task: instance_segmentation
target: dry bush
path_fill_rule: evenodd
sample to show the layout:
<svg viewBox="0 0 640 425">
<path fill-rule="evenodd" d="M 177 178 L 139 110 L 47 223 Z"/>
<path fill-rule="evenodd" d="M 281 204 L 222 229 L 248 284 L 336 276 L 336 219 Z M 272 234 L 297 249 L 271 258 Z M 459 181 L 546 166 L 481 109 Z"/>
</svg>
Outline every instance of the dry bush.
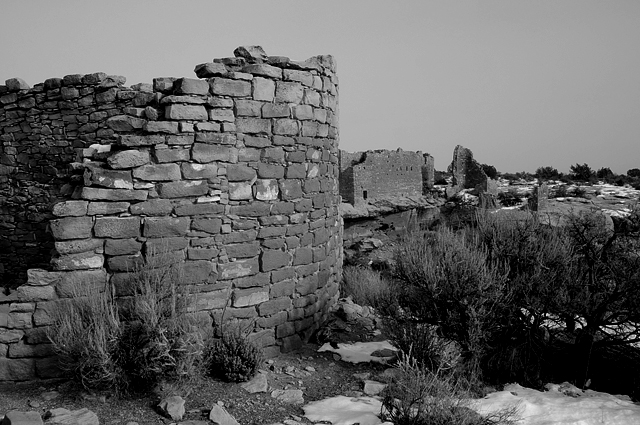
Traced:
<svg viewBox="0 0 640 425">
<path fill-rule="evenodd" d="M 356 266 L 345 266 L 343 270 L 341 289 L 341 297 L 345 297 L 351 296 L 353 302 L 359 305 L 377 308 L 384 304 L 388 303 L 391 290 L 389 283 L 379 272 L 364 267 Z"/>
<path fill-rule="evenodd" d="M 472 409 L 471 393 L 466 389 L 465 382 L 457 380 L 451 375 L 423 368 L 409 355 L 403 355 L 397 365 L 400 372 L 383 392 L 384 399 L 381 414 L 382 419 L 397 425 L 495 425 L 501 424 L 508 425 L 516 423 L 517 407 L 499 411 L 487 416 L 482 416 Z"/>
</svg>

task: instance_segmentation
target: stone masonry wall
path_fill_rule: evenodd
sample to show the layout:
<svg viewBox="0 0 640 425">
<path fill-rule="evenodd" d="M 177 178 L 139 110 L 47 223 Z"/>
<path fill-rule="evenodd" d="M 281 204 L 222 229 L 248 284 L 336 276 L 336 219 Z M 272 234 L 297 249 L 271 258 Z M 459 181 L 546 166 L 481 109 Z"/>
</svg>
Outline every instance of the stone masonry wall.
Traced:
<svg viewBox="0 0 640 425">
<path fill-rule="evenodd" d="M 395 151 L 380 150 L 351 153 L 344 151 L 340 151 L 340 194 L 345 201 L 354 205 L 369 199 L 378 199 L 388 197 L 403 197 L 423 195 L 425 189 L 433 186 L 434 164 L 432 156 L 421 152 L 403 151 L 399 149 Z"/>
<path fill-rule="evenodd" d="M 338 207 L 338 82 L 332 56 L 316 56 L 302 62 L 265 54 L 259 46 L 236 48 L 234 56 L 195 66 L 196 78 L 155 78 L 153 83 L 124 87 L 124 78 L 101 73 L 54 78 L 30 88 L 21 79 L 10 79 L 0 89 L 0 235 L 4 277 L 26 283 L 0 295 L 0 381 L 53 377 L 59 374 L 45 332 L 56 304 L 72 296 L 75 285 L 108 285 L 120 298 L 131 294 L 125 274 L 149 252 L 167 249 L 171 260 L 183 264 L 183 283 L 191 285 L 196 302 L 192 312 L 209 324 L 225 309 L 225 318 L 254 324 L 253 337 L 270 356 L 296 347 L 315 330 L 337 298 L 342 261 L 342 225 Z M 53 247 L 52 257 L 44 252 Z M 43 232 L 49 226 L 50 236 Z"/>
</svg>

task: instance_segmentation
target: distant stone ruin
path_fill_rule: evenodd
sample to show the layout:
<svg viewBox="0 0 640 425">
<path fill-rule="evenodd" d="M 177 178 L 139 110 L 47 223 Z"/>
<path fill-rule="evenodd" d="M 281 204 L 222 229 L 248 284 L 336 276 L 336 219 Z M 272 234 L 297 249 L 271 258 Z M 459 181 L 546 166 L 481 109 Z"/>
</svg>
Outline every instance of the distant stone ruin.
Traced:
<svg viewBox="0 0 640 425">
<path fill-rule="evenodd" d="M 497 196 L 497 182 L 487 176 L 482 167 L 474 158 L 471 150 L 460 145 L 457 145 L 454 150 L 451 166 L 451 171 L 453 179 L 451 187 L 447 189 L 447 196 L 450 197 L 464 189 L 474 189 L 478 194 L 483 193 L 493 196 Z"/>
<path fill-rule="evenodd" d="M 73 296 L 74 285 L 107 285 L 119 296 L 130 295 L 126 274 L 148 253 L 166 246 L 172 258 L 184 264 L 184 281 L 198 294 L 194 314 L 210 324 L 226 306 L 226 318 L 254 324 L 252 338 L 270 355 L 296 348 L 314 331 L 337 299 L 342 260 L 342 224 L 339 214 L 338 171 L 338 81 L 332 56 L 316 56 L 302 62 L 265 54 L 261 47 L 236 48 L 234 56 L 195 66 L 196 78 L 155 78 L 152 84 L 137 84 L 127 89 L 124 78 L 100 73 L 52 78 L 31 88 L 21 79 L 10 79 L 0 89 L 0 279 L 11 291 L 0 294 L 0 381 L 56 377 L 55 359 L 44 332 L 58 302 Z"/>
<path fill-rule="evenodd" d="M 534 188 L 532 195 L 529 199 L 528 204 L 531 211 L 540 212 L 547 210 L 549 201 L 549 189 L 547 183 L 541 182 L 538 186 Z"/>
<path fill-rule="evenodd" d="M 431 155 L 419 152 L 404 151 L 400 149 L 395 151 L 381 150 L 352 153 L 340 150 L 340 194 L 344 201 L 354 205 L 371 200 L 384 198 L 420 196 L 433 186 L 434 180 L 434 161 Z"/>
</svg>

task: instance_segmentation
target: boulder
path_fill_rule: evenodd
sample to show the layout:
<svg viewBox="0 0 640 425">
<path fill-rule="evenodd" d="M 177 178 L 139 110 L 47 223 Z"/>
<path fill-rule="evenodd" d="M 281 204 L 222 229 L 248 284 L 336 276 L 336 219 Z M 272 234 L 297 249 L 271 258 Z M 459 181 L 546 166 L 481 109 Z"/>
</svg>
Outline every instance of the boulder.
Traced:
<svg viewBox="0 0 640 425">
<path fill-rule="evenodd" d="M 42 425 L 43 423 L 42 419 L 39 413 L 35 411 L 22 412 L 17 410 L 13 410 L 6 413 L 3 420 L 0 423 L 0 425 Z"/>
<path fill-rule="evenodd" d="M 178 396 L 170 396 L 163 399 L 157 406 L 161 414 L 162 414 L 176 421 L 181 421 L 185 413 L 185 401 L 182 397 Z"/>
<path fill-rule="evenodd" d="M 210 411 L 209 418 L 214 424 L 219 425 L 239 425 L 235 418 L 228 413 L 221 405 L 215 404 Z"/>
</svg>

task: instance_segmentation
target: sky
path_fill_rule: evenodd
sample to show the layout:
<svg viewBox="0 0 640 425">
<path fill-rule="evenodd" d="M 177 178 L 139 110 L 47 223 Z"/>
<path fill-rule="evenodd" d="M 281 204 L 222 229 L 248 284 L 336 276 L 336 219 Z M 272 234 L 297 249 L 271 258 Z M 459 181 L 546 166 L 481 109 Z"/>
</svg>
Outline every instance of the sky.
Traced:
<svg viewBox="0 0 640 425">
<path fill-rule="evenodd" d="M 301 60 L 320 54 L 332 54 L 337 60 L 340 85 L 340 148 L 349 151 L 399 148 L 433 154 L 437 170 L 446 170 L 456 144 L 470 148 L 479 162 L 493 165 L 501 172 L 534 171 L 541 166 L 552 166 L 566 173 L 571 165 L 587 163 L 595 170 L 605 166 L 620 174 L 640 165 L 640 0 L 402 0 L 390 1 L 368 0 L 232 0 L 165 1 L 161 0 L 2 0 L 0 11 L 0 82 L 18 76 L 33 85 L 52 77 L 99 72 L 126 76 L 128 86 L 163 76 L 194 77 L 194 65 L 233 55 L 233 50 L 240 45 L 261 45 L 269 55 L 279 55 Z"/>
</svg>

